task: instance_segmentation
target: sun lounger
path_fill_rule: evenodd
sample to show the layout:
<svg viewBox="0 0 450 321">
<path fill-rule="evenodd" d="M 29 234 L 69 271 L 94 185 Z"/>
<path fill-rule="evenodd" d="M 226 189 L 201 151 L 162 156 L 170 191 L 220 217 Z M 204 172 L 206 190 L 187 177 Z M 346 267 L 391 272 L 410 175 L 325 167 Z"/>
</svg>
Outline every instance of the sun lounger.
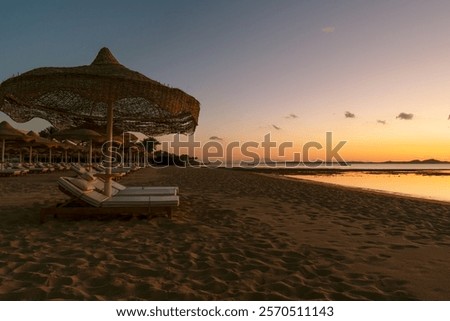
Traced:
<svg viewBox="0 0 450 321">
<path fill-rule="evenodd" d="M 55 168 L 52 166 L 48 164 L 39 163 L 34 167 L 39 168 L 46 170 L 46 172 L 51 172 L 55 171 Z"/>
<path fill-rule="evenodd" d="M 67 167 L 61 164 L 56 164 L 54 165 L 56 169 L 60 170 L 60 171 L 68 169 L 66 168 Z"/>
<path fill-rule="evenodd" d="M 11 169 L 2 169 L 4 170 L 0 170 L 0 176 L 18 176 L 22 174 L 23 173 L 19 170 Z"/>
<path fill-rule="evenodd" d="M 49 171 L 49 169 L 48 168 L 40 167 L 37 165 L 32 164 L 30 165 L 26 165 L 26 167 L 29 171 L 29 173 L 45 173 Z"/>
<path fill-rule="evenodd" d="M 112 196 L 135 196 L 158 195 L 178 195 L 179 190 L 177 186 L 145 186 L 127 187 L 115 181 L 112 181 Z M 88 184 L 92 184 L 98 192 L 104 192 L 104 180 L 99 178 L 95 177 L 95 175 L 88 172 L 83 168 L 73 166 L 72 168 L 79 176 L 79 178 L 86 180 Z"/>
<path fill-rule="evenodd" d="M 71 169 L 75 172 L 80 176 L 85 173 L 89 173 L 94 175 L 97 174 L 104 174 L 105 170 L 97 166 L 93 166 L 91 170 L 89 171 L 87 170 L 83 167 L 79 165 L 71 165 Z M 124 172 L 120 170 L 113 169 L 112 172 L 114 175 L 113 180 L 118 180 L 125 176 L 126 176 L 127 172 Z"/>
<path fill-rule="evenodd" d="M 29 169 L 26 168 L 22 166 L 23 165 L 19 163 L 12 165 L 12 169 L 17 170 L 21 172 L 21 175 L 25 175 L 29 173 Z"/>
<path fill-rule="evenodd" d="M 145 215 L 150 217 L 154 216 L 155 210 L 163 210 L 166 215 L 171 218 L 173 208 L 179 205 L 179 195 L 155 195 L 123 196 L 116 195 L 111 197 L 108 197 L 101 193 L 95 190 L 94 186 L 87 184 L 83 179 L 68 177 L 62 177 L 58 179 L 58 183 L 60 190 L 72 197 L 71 201 L 60 207 L 48 208 L 41 209 L 40 220 L 43 223 L 48 215 L 60 216 L 63 215 L 108 215 Z"/>
</svg>

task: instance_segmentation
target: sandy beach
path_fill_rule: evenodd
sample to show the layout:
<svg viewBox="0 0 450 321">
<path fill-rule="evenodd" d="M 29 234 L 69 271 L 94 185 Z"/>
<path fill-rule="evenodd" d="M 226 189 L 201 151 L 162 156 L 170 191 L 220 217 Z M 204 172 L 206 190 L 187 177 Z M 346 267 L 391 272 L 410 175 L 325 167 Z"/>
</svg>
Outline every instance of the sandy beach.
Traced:
<svg viewBox="0 0 450 321">
<path fill-rule="evenodd" d="M 0 300 L 450 300 L 450 280 L 448 273 L 450 266 L 450 204 L 389 195 L 238 171 L 171 167 L 162 169 L 144 169 L 129 175 L 120 182 L 126 185 L 179 185 L 181 203 L 172 220 L 163 217 L 150 220 L 140 219 L 72 220 L 55 218 L 39 225 L 39 209 L 68 199 L 57 187 L 55 179 L 73 172 L 0 178 Z"/>
</svg>

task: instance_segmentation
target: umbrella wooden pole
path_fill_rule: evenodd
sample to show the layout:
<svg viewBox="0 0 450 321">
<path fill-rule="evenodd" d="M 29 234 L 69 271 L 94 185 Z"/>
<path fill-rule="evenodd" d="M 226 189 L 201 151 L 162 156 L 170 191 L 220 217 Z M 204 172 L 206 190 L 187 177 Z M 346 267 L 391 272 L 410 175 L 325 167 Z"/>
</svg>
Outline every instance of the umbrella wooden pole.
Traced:
<svg viewBox="0 0 450 321">
<path fill-rule="evenodd" d="M 29 153 L 29 162 L 31 165 L 32 161 L 32 147 L 30 144 Z"/>
<path fill-rule="evenodd" d="M 2 146 L 2 159 L 1 168 L 2 170 L 4 169 L 4 165 L 5 149 L 5 139 L 3 139 Z"/>
<path fill-rule="evenodd" d="M 92 139 L 90 140 L 89 151 L 89 161 L 88 168 L 89 166 L 89 171 L 92 171 L 92 152 L 93 154 L 92 147 Z"/>
<path fill-rule="evenodd" d="M 112 152 L 113 130 L 113 108 L 112 103 L 111 101 L 108 105 L 107 116 L 107 129 L 108 145 L 108 149 L 107 156 L 108 158 L 106 170 L 105 184 L 104 193 L 106 196 L 111 197 L 112 193 L 112 175 L 111 177 L 112 171 Z"/>
<path fill-rule="evenodd" d="M 129 166 L 131 169 L 132 165 L 132 159 L 133 155 L 132 154 L 132 150 L 130 146 L 129 149 Z"/>
</svg>

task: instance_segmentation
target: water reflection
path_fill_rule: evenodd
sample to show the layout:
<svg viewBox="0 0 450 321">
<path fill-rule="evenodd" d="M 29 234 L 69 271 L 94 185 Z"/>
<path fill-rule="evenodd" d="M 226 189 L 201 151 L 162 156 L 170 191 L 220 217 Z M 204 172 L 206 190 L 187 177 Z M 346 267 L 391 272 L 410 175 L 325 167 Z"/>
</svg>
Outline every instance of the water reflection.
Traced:
<svg viewBox="0 0 450 321">
<path fill-rule="evenodd" d="M 357 172 L 351 172 L 334 175 L 286 175 L 289 177 L 339 185 L 380 191 L 417 197 L 445 201 L 450 202 L 450 176 L 446 170 L 439 173 L 391 173 Z"/>
</svg>

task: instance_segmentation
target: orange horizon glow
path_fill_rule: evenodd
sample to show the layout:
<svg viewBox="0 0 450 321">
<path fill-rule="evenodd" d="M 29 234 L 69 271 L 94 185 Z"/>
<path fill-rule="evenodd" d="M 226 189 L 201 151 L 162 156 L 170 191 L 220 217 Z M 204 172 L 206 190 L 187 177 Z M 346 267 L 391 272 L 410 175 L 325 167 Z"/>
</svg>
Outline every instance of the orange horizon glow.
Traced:
<svg viewBox="0 0 450 321">
<path fill-rule="evenodd" d="M 238 161 L 254 161 L 256 156 L 261 162 L 265 158 L 275 161 L 300 161 L 304 162 L 327 161 L 326 134 L 311 138 L 307 140 L 285 140 L 271 136 L 271 142 L 275 145 L 270 148 L 263 148 L 264 137 L 246 140 L 209 140 L 194 136 L 199 147 L 193 149 L 183 148 L 178 150 L 178 154 L 189 154 L 203 160 L 209 155 L 209 159 L 219 159 L 227 163 Z M 341 141 L 345 142 L 337 152 L 344 162 L 376 162 L 397 161 L 402 162 L 414 160 L 422 160 L 435 159 L 441 161 L 450 161 L 450 151 L 441 147 L 449 143 L 446 138 L 439 140 L 429 141 L 426 137 L 412 141 L 404 137 L 393 138 L 386 141 L 361 137 L 345 140 L 343 135 L 332 135 L 331 149 L 335 149 Z M 165 137 L 159 140 L 164 142 L 162 149 L 171 152 L 176 152 L 170 145 L 173 137 Z M 265 156 L 269 151 L 269 159 Z M 332 161 L 341 161 L 336 158 Z M 305 152 L 305 147 L 310 146 Z M 186 138 L 181 140 L 187 142 Z"/>
</svg>

